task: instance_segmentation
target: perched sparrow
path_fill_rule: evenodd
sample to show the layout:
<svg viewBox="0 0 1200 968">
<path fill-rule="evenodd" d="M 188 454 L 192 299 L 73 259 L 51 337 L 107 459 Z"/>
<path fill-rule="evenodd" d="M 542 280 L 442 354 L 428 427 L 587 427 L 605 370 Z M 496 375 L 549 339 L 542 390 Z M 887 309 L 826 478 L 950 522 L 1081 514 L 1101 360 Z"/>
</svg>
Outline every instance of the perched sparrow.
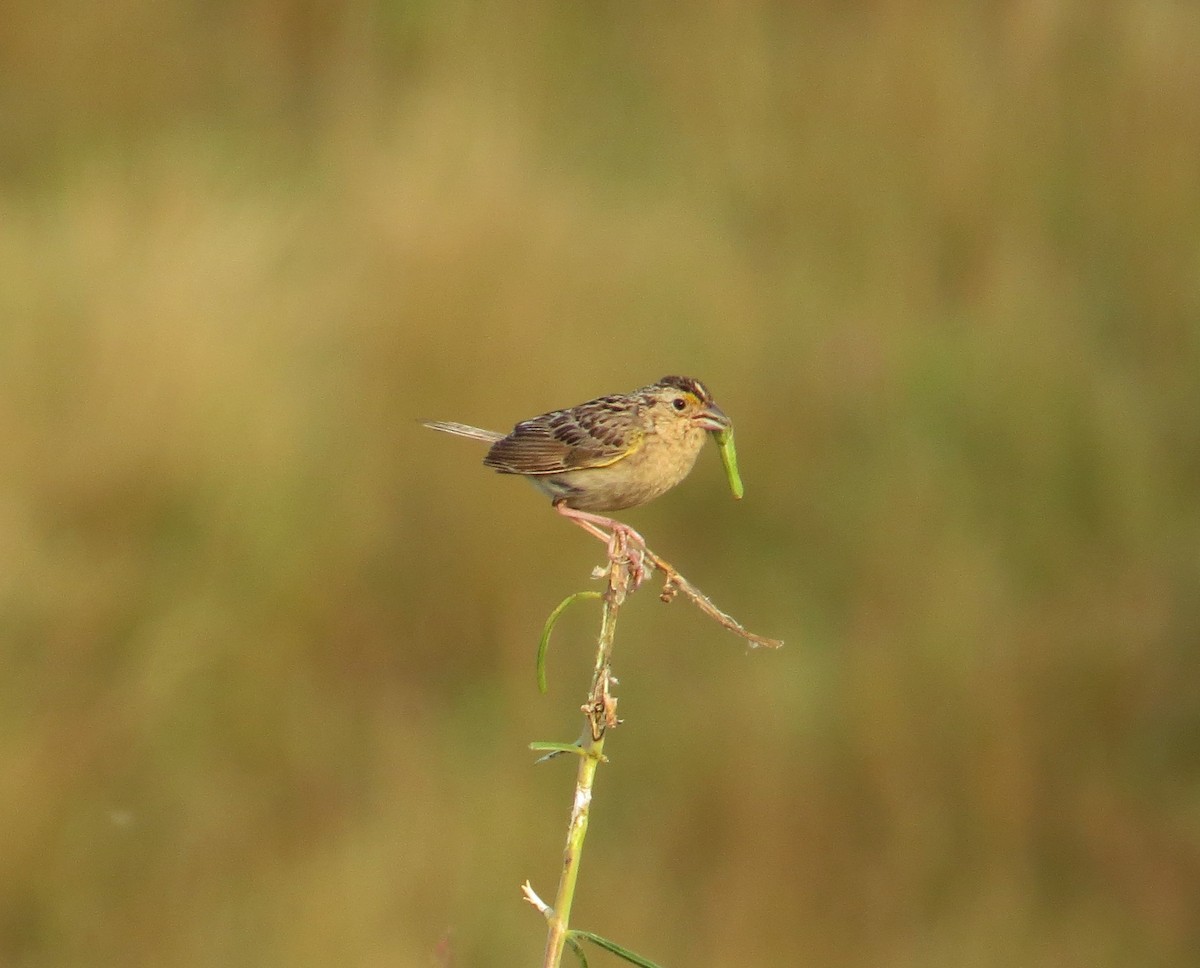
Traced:
<svg viewBox="0 0 1200 968">
<path fill-rule="evenodd" d="M 735 496 L 741 497 L 741 485 L 733 459 L 731 423 L 702 382 L 689 377 L 665 376 L 656 383 L 625 394 L 603 396 L 567 409 L 554 411 L 522 421 L 507 435 L 454 422 L 426 422 L 428 428 L 491 443 L 483 464 L 500 472 L 524 476 L 551 499 L 556 511 L 603 540 L 611 541 L 613 535 L 622 534 L 644 547 L 644 541 L 630 527 L 596 512 L 614 511 L 646 504 L 677 485 L 689 474 L 709 432 L 717 438 Z"/>
</svg>

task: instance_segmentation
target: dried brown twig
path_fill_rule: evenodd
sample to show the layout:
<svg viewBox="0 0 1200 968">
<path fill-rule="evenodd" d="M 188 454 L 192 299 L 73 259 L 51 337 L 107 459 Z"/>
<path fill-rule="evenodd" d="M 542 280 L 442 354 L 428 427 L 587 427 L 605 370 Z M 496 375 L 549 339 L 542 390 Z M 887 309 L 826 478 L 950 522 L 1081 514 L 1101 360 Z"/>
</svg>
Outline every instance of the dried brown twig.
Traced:
<svg viewBox="0 0 1200 968">
<path fill-rule="evenodd" d="M 765 637 L 749 631 L 742 624 L 720 609 L 704 594 L 690 582 L 672 565 L 646 546 L 643 550 L 645 557 L 665 575 L 663 591 L 660 596 L 662 601 L 671 602 L 677 592 L 682 592 L 696 607 L 723 627 L 745 639 L 754 647 L 779 648 L 784 644 L 782 640 Z"/>
</svg>

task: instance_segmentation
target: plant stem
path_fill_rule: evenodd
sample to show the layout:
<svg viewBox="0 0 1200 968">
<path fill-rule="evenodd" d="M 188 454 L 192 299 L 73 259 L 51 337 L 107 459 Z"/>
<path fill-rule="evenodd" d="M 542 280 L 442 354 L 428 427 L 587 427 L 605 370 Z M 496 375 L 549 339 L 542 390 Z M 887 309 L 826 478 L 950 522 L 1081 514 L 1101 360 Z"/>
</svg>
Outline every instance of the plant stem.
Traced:
<svg viewBox="0 0 1200 968">
<path fill-rule="evenodd" d="M 597 769 L 603 758 L 603 748 L 607 728 L 616 724 L 616 699 L 610 693 L 611 680 L 610 663 L 618 614 L 629 588 L 629 560 L 622 550 L 611 557 L 594 670 L 588 701 L 582 708 L 585 716 L 585 724 L 580 743 L 582 750 L 559 883 L 552 911 L 547 912 L 549 927 L 543 968 L 559 968 L 568 933 L 570 915 L 588 823 L 593 786 Z"/>
<path fill-rule="evenodd" d="M 587 702 L 581 708 L 586 720 L 578 745 L 579 765 L 559 884 L 553 908 L 539 898 L 528 881 L 522 886 L 526 900 L 545 916 L 549 926 L 543 968 L 560 968 L 562 954 L 570 935 L 569 922 L 589 816 L 597 767 L 604 761 L 603 750 L 607 730 L 619 723 L 616 713 L 617 699 L 610 693 L 613 682 L 610 665 L 618 613 L 628 593 L 647 578 L 649 569 L 657 568 L 665 577 L 661 600 L 669 603 L 679 591 L 704 613 L 754 646 L 779 647 L 783 642 L 753 633 L 720 609 L 667 562 L 644 545 L 639 536 L 632 563 L 626 531 L 615 531 L 609 538 L 607 589 L 603 595 L 603 611 L 592 681 Z M 581 597 L 594 597 L 597 593 L 581 593 L 568 598 L 554 611 L 544 631 L 538 657 L 539 687 L 544 690 L 544 660 L 551 627 L 563 609 Z M 558 744 L 536 744 L 536 748 L 553 747 L 552 756 L 564 749 Z"/>
</svg>

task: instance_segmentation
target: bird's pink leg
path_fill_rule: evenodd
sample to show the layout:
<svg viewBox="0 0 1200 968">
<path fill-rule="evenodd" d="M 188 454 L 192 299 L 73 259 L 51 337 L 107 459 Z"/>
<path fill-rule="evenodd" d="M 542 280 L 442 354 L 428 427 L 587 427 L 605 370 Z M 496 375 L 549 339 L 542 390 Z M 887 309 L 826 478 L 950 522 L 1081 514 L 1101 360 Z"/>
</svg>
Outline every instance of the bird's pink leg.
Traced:
<svg viewBox="0 0 1200 968">
<path fill-rule="evenodd" d="M 645 540 L 636 530 L 625 524 L 608 517 L 570 508 L 564 502 L 554 502 L 556 511 L 606 544 L 610 561 L 615 563 L 623 556 L 628 558 L 630 565 L 630 574 L 635 589 L 645 577 L 644 564 Z"/>
</svg>

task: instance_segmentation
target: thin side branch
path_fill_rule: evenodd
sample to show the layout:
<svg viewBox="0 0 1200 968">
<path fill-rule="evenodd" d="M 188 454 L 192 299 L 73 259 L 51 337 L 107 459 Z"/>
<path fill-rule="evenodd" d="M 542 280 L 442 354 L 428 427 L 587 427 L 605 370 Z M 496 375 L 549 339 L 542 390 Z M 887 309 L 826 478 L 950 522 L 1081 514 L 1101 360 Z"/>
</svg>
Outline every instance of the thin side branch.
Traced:
<svg viewBox="0 0 1200 968">
<path fill-rule="evenodd" d="M 704 594 L 690 582 L 672 565 L 646 546 L 643 553 L 665 576 L 664 586 L 660 597 L 665 602 L 671 602 L 677 591 L 681 592 L 697 607 L 705 614 L 730 631 L 745 639 L 754 647 L 780 648 L 784 644 L 782 640 L 765 637 L 747 630 L 742 624 L 720 609 Z"/>
</svg>

